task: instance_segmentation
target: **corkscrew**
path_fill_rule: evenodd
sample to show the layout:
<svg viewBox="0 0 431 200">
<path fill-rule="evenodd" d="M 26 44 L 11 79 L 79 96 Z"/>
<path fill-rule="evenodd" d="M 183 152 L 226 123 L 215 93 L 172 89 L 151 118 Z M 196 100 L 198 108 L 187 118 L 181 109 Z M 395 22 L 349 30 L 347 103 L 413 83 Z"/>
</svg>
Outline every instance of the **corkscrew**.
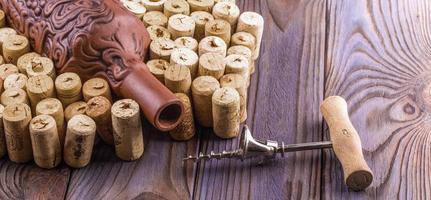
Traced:
<svg viewBox="0 0 431 200">
<path fill-rule="evenodd" d="M 347 109 L 347 104 L 345 100 L 338 96 L 330 96 L 322 102 L 321 109 L 324 118 L 328 124 L 331 141 L 327 141 L 293 144 L 287 144 L 280 142 L 269 140 L 260 140 L 253 138 L 252 134 L 249 128 L 245 125 L 241 133 L 239 148 L 231 151 L 223 151 L 219 153 L 210 152 L 209 154 L 205 154 L 201 153 L 196 156 L 189 156 L 183 159 L 183 161 L 193 161 L 198 162 L 212 159 L 235 158 L 243 160 L 249 158 L 261 156 L 265 158 L 275 158 L 278 153 L 283 157 L 285 153 L 289 152 L 329 148 L 333 148 L 336 155 L 342 166 L 344 174 L 344 180 L 348 187 L 355 191 L 359 191 L 364 189 L 370 185 L 373 179 L 373 175 L 363 156 L 361 141 L 357 132 L 351 123 Z"/>
</svg>

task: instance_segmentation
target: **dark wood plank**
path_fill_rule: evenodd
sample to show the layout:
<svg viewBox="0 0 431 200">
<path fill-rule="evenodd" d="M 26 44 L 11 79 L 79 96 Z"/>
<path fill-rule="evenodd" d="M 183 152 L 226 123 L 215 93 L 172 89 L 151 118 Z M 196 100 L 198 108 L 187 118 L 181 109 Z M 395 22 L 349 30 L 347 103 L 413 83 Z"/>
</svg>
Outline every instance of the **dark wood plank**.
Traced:
<svg viewBox="0 0 431 200">
<path fill-rule="evenodd" d="M 197 138 L 187 142 L 173 142 L 166 133 L 162 133 L 155 130 L 149 123 L 144 123 L 144 133 L 145 149 L 143 157 L 136 161 L 130 162 L 122 161 L 116 158 L 113 146 L 109 146 L 100 141 L 96 146 L 90 165 L 82 169 L 74 170 L 71 176 L 70 182 L 67 194 L 67 199 L 162 199 L 189 199 L 193 190 L 193 182 L 194 172 L 193 165 L 189 164 L 183 168 L 182 159 L 186 154 L 194 154 L 197 150 Z"/>
<path fill-rule="evenodd" d="M 64 199 L 66 192 L 70 171 L 63 163 L 55 169 L 49 170 L 39 168 L 34 163 L 22 164 L 16 164 L 8 160 L 8 158 L 3 158 L 0 162 L 0 199 L 6 199 L 10 200 L 17 199 Z"/>
<path fill-rule="evenodd" d="M 430 126 L 429 120 L 431 104 L 430 82 L 431 78 L 430 29 L 430 19 L 431 3 L 427 0 L 368 1 L 330 0 L 328 4 L 328 47 L 327 60 L 325 64 L 325 96 L 337 94 L 345 97 L 349 106 L 351 119 L 360 134 L 366 159 L 374 172 L 374 181 L 371 187 L 360 193 L 349 192 L 342 181 L 342 172 L 339 164 L 332 153 L 326 153 L 323 164 L 324 168 L 322 174 L 324 178 L 322 185 L 324 199 L 431 199 L 429 162 L 430 152 L 430 144 L 429 140 Z"/>
<path fill-rule="evenodd" d="M 253 77 L 249 92 L 248 108 L 249 116 L 247 122 L 250 126 L 256 138 L 269 139 L 291 143 L 311 141 L 319 141 L 322 136 L 322 123 L 319 111 L 319 105 L 323 97 L 323 84 L 325 35 L 325 24 L 326 4 L 325 0 L 315 0 L 301 1 L 295 0 L 273 1 L 259 0 L 253 1 L 243 0 L 237 2 L 242 11 L 252 10 L 261 13 L 265 19 L 265 30 L 262 49 L 256 73 Z M 289 154 L 283 159 L 257 166 L 258 160 L 242 162 L 238 160 L 214 160 L 200 164 L 198 172 L 194 195 L 194 199 L 318 199 L 320 195 L 321 151 L 309 151 Z M 237 147 L 238 139 L 226 140 L 218 139 L 210 130 L 206 130 L 202 137 L 200 151 L 203 152 L 229 150 Z"/>
</svg>

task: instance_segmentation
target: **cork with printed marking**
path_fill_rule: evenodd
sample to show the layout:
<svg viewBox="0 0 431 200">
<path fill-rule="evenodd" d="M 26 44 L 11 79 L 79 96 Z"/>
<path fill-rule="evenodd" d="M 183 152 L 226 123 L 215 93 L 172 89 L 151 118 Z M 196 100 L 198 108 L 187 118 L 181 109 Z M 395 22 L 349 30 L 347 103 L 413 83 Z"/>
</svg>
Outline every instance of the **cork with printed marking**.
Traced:
<svg viewBox="0 0 431 200">
<path fill-rule="evenodd" d="M 33 160 L 33 155 L 30 136 L 29 129 L 29 124 L 32 117 L 30 107 L 25 104 L 20 103 L 18 104 L 13 104 L 5 107 L 3 114 L 3 118 L 4 128 L 8 154 L 11 161 L 18 163 L 24 163 Z"/>
<path fill-rule="evenodd" d="M 64 160 L 66 164 L 72 167 L 77 168 L 81 168 L 89 164 L 91 157 L 95 138 L 96 130 L 96 125 L 94 121 L 88 116 L 79 114 L 74 116 L 68 121 L 65 142 L 63 154 Z"/>
<path fill-rule="evenodd" d="M 114 103 L 111 109 L 112 123 L 114 139 L 115 149 L 116 154 L 119 158 L 123 160 L 130 161 L 135 160 L 141 157 L 144 151 L 144 141 L 143 137 L 141 120 L 140 115 L 139 106 L 134 100 L 128 99 L 123 99 Z"/>
<path fill-rule="evenodd" d="M 35 163 L 41 168 L 50 169 L 56 167 L 61 161 L 61 150 L 60 141 L 58 136 L 56 123 L 53 117 L 49 115 L 38 115 L 30 121 L 29 127 L 31 139 L 34 158 Z"/>
</svg>

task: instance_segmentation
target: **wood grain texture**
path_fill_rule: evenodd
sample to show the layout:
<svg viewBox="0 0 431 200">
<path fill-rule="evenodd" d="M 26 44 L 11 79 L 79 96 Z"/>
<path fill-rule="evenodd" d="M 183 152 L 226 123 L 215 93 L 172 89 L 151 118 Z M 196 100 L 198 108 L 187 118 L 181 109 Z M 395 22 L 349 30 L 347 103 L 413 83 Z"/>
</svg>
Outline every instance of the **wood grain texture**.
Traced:
<svg viewBox="0 0 431 200">
<path fill-rule="evenodd" d="M 254 1 L 243 0 L 237 2 L 242 11 L 255 11 L 262 14 L 265 20 L 265 30 L 260 58 L 257 64 L 257 72 L 253 76 L 249 91 L 248 108 L 249 116 L 247 121 L 256 138 L 269 139 L 291 143 L 321 140 L 322 134 L 321 116 L 319 112 L 319 104 L 323 97 L 324 50 L 326 2 L 322 0 L 300 1 L 295 0 L 275 1 L 258 0 Z M 321 151 L 310 151 L 298 153 L 287 154 L 286 158 L 259 165 L 259 160 L 251 160 L 243 162 L 236 160 L 215 160 L 199 164 L 198 172 L 193 199 L 318 199 L 320 195 Z M 218 151 L 233 149 L 238 147 L 238 139 L 230 140 L 224 140 L 217 138 L 210 130 L 206 130 L 201 141 L 200 151 L 206 153 L 210 151 Z"/>
<path fill-rule="evenodd" d="M 98 199 L 161 199 L 171 200 L 182 199 L 189 199 L 193 190 L 194 165 L 188 164 L 183 168 L 182 161 L 184 155 L 196 153 L 197 138 L 187 142 L 176 142 L 170 139 L 168 133 L 163 133 L 159 132 L 149 124 L 145 122 L 143 125 L 144 139 L 144 154 L 142 158 L 132 162 L 128 162 L 122 161 L 115 156 L 115 152 L 113 147 L 100 142 L 95 147 L 91 163 L 86 167 L 81 169 L 77 169 L 72 172 L 68 189 L 66 199 L 89 199 L 93 200 Z"/>
<path fill-rule="evenodd" d="M 64 199 L 67 187 L 70 171 L 64 164 L 54 169 L 48 170 L 37 167 L 34 163 L 22 164 L 17 164 L 13 163 L 6 158 L 3 158 L 0 162 L 0 199 L 8 199 L 12 200 L 17 199 Z"/>
<path fill-rule="evenodd" d="M 342 95 L 349 104 L 350 116 L 361 137 L 365 157 L 374 173 L 374 180 L 371 186 L 366 191 L 358 193 L 349 192 L 342 181 L 342 174 L 340 166 L 333 153 L 324 153 L 322 179 L 323 199 L 431 199 L 429 163 L 430 159 L 430 148 L 429 135 L 431 128 L 429 124 L 431 96 L 430 87 L 431 80 L 430 27 L 430 17 L 431 3 L 427 0 L 368 1 L 330 0 L 328 4 L 328 20 L 327 51 L 325 69 L 325 96 L 334 95 Z"/>
</svg>

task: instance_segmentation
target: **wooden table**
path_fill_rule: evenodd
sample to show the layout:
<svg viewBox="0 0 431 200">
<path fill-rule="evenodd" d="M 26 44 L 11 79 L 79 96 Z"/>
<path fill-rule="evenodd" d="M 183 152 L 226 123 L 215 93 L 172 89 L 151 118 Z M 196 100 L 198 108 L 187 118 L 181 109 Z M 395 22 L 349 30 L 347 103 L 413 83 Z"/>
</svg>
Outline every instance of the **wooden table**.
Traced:
<svg viewBox="0 0 431 200">
<path fill-rule="evenodd" d="M 369 199 L 396 198 L 409 199 L 430 198 L 430 129 L 431 92 L 430 88 L 431 46 L 431 3 L 427 0 L 257 0 L 239 0 L 238 4 L 242 11 L 251 10 L 261 13 L 265 19 L 265 30 L 261 53 L 249 90 L 248 110 L 249 116 L 247 122 L 257 138 L 265 138 L 292 143 L 325 140 L 329 134 L 319 111 L 319 105 L 326 96 L 341 95 L 347 99 L 352 120 L 360 134 L 366 159 L 375 174 L 374 182 L 366 191 L 357 193 L 349 191 L 344 184 L 340 165 L 331 150 L 290 153 L 286 158 L 260 165 L 253 161 L 222 160 L 203 163 L 197 166 L 190 164 L 183 166 L 181 160 L 185 155 L 236 148 L 238 140 L 222 140 L 215 137 L 210 129 L 199 129 L 197 137 L 188 142 L 172 142 L 166 134 L 158 132 L 145 122 L 145 155 L 137 162 L 123 162 L 116 158 L 112 147 L 100 143 L 96 145 L 92 163 L 84 169 L 71 169 L 63 165 L 55 170 L 41 170 L 33 164 L 19 165 L 4 159 L 0 161 L 0 199 L 48 198 L 53 199 L 259 199 Z"/>
</svg>

